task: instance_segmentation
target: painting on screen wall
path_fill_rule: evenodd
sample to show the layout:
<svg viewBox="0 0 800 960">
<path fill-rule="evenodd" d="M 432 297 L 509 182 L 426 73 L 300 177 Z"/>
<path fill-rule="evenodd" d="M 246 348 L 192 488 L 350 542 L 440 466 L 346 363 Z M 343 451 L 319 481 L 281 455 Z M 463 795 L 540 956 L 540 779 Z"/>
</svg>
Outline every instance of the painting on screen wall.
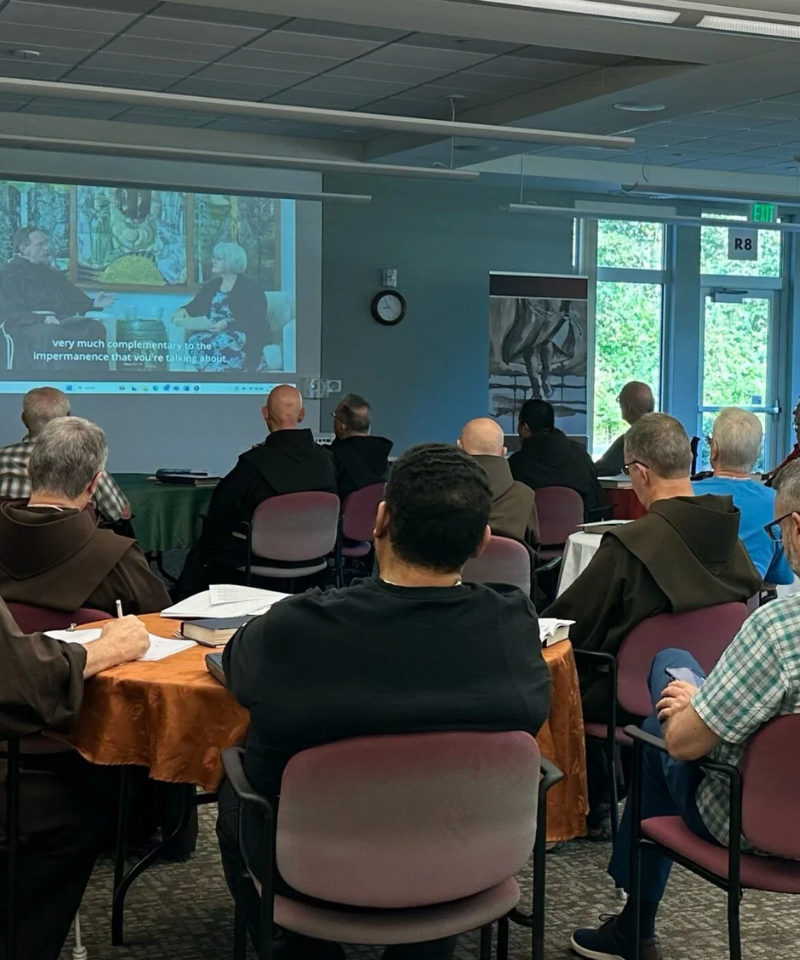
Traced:
<svg viewBox="0 0 800 960">
<path fill-rule="evenodd" d="M 587 434 L 587 317 L 588 279 L 583 277 L 491 273 L 489 277 L 490 289 L 489 352 L 489 409 L 507 434 L 516 434 L 518 413 L 527 399 L 545 399 L 555 407 L 556 425 L 572 436 L 581 437 Z"/>
</svg>

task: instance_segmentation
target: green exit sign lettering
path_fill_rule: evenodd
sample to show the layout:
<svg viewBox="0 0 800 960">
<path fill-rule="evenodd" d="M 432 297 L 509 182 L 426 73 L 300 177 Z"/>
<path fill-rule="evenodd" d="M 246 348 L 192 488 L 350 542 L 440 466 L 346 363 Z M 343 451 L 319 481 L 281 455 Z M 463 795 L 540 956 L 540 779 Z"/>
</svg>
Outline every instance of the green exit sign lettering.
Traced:
<svg viewBox="0 0 800 960">
<path fill-rule="evenodd" d="M 769 223 L 777 222 L 777 208 L 775 204 L 767 203 L 757 203 L 752 204 L 752 220 L 756 222 Z"/>
</svg>

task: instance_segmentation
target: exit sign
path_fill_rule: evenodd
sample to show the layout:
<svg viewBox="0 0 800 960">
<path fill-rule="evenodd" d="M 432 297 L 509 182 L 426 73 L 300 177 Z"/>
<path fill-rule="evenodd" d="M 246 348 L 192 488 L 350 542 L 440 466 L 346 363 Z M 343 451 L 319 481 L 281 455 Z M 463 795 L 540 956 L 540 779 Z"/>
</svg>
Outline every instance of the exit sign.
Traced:
<svg viewBox="0 0 800 960">
<path fill-rule="evenodd" d="M 767 203 L 754 203 L 752 207 L 752 215 L 751 219 L 756 222 L 769 223 L 773 223 L 777 222 L 777 208 L 775 204 Z"/>
</svg>

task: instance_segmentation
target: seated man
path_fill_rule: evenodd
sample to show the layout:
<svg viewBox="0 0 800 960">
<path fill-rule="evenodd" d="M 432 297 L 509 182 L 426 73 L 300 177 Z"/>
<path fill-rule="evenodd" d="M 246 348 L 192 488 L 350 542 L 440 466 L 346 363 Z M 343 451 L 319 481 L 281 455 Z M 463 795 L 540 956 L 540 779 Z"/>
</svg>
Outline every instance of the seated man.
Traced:
<svg viewBox="0 0 800 960">
<path fill-rule="evenodd" d="M 758 590 L 762 581 L 739 539 L 739 513 L 728 496 L 695 496 L 689 477 L 691 454 L 689 438 L 678 420 L 662 412 L 643 416 L 625 435 L 625 466 L 636 494 L 649 514 L 605 534 L 599 549 L 584 572 L 542 615 L 576 620 L 569 637 L 577 649 L 607 652 L 616 655 L 625 637 L 642 621 L 659 613 L 680 613 L 728 602 L 747 602 Z M 585 719 L 596 722 L 607 722 L 608 678 L 585 674 L 581 677 Z"/>
<path fill-rule="evenodd" d="M 35 438 L 46 424 L 57 418 L 70 416 L 69 398 L 61 391 L 52 387 L 39 387 L 28 392 L 23 398 L 22 421 L 28 432 L 19 443 L 0 448 L 0 498 L 27 499 L 30 495 L 30 481 L 28 473 L 28 463 Z M 100 476 L 92 501 L 100 518 L 110 522 L 130 519 L 131 509 L 125 496 L 109 473 L 104 469 Z"/>
<path fill-rule="evenodd" d="M 26 754 L 21 779 L 21 829 L 27 839 L 20 856 L 17 891 L 18 957 L 23 960 L 57 960 L 91 875 L 98 851 L 113 827 L 116 814 L 116 790 L 103 790 L 103 769 L 89 764 L 76 751 L 56 754 Z M 141 622 L 131 616 L 107 623 L 99 639 L 87 645 L 62 643 L 40 633 L 23 637 L 4 603 L 0 600 L 0 740 L 33 734 L 44 728 L 66 733 L 81 709 L 84 681 L 102 670 L 140 657 L 149 648 L 148 634 Z M 6 762 L 0 759 L 0 839 L 4 839 L 6 819 Z M 0 842 L 0 916 L 7 916 L 6 862 Z M 0 935 L 0 957 L 5 957 L 5 924 Z"/>
<path fill-rule="evenodd" d="M 747 621 L 699 690 L 688 683 L 672 681 L 665 669 L 686 666 L 702 678 L 702 670 L 685 650 L 665 650 L 655 658 L 649 682 L 655 713 L 643 724 L 646 731 L 665 738 L 669 756 L 645 747 L 642 788 L 642 816 L 681 816 L 689 829 L 704 839 L 728 846 L 730 803 L 728 779 L 698 769 L 692 762 L 705 755 L 740 768 L 749 739 L 773 716 L 800 713 L 800 659 L 797 652 L 800 635 L 800 595 L 796 594 L 761 607 Z M 673 863 L 650 847 L 642 852 L 640 932 L 643 960 L 660 960 L 661 952 L 655 933 L 655 918 Z M 633 957 L 633 921 L 628 907 L 595 930 L 578 930 L 573 934 L 572 947 L 579 955 L 600 960 Z M 771 528 L 780 531 L 791 569 L 800 574 L 800 463 L 795 462 L 780 471 L 776 509 L 778 519 Z M 630 819 L 627 807 L 608 870 L 618 887 L 629 888 Z"/>
<path fill-rule="evenodd" d="M 276 496 L 307 491 L 321 491 L 336 493 L 336 481 L 330 453 L 315 443 L 311 430 L 300 428 L 305 412 L 300 392 L 291 385 L 280 385 L 271 391 L 262 412 L 269 433 L 265 441 L 240 456 L 236 465 L 221 481 L 214 491 L 199 545 L 199 558 L 205 566 L 241 567 L 246 563 L 246 540 L 232 535 L 243 521 L 249 522 L 259 503 Z M 194 567 L 198 550 L 189 557 L 183 581 L 198 576 Z"/>
<path fill-rule="evenodd" d="M 473 419 L 464 426 L 456 445 L 475 459 L 486 472 L 492 491 L 492 503 L 489 523 L 493 534 L 526 541 L 532 545 L 538 544 L 538 520 L 534 491 L 528 486 L 513 479 L 506 455 L 503 430 L 497 422 L 490 418 Z"/>
<path fill-rule="evenodd" d="M 126 613 L 156 613 L 171 604 L 164 583 L 154 574 L 134 541 L 98 527 L 85 508 L 92 498 L 105 466 L 108 449 L 103 430 L 81 418 L 67 417 L 52 420 L 39 432 L 29 460 L 31 499 L 0 503 L 0 595 L 4 600 L 32 604 L 72 612 L 82 607 L 97 608 L 114 616 L 118 599 Z"/>
<path fill-rule="evenodd" d="M 371 422 L 371 407 L 363 397 L 349 393 L 342 399 L 333 415 L 335 439 L 329 448 L 333 456 L 339 496 L 342 502 L 352 493 L 365 487 L 385 481 L 388 473 L 388 460 L 393 444 L 389 439 L 370 436 Z"/>
<path fill-rule="evenodd" d="M 763 476 L 769 486 L 773 486 L 778 473 L 786 466 L 800 457 L 800 398 L 798 400 L 793 411 L 793 424 L 795 431 L 796 440 L 792 449 L 785 459 L 777 467 Z"/>
<path fill-rule="evenodd" d="M 412 448 L 396 461 L 376 523 L 376 548 L 381 577 L 358 581 L 348 588 L 324 592 L 317 590 L 285 600 L 243 628 L 224 649 L 223 662 L 230 689 L 251 716 L 244 768 L 255 789 L 274 800 L 279 793 L 283 768 L 293 755 L 312 746 L 356 736 L 458 730 L 523 730 L 536 735 L 549 712 L 549 675 L 541 653 L 535 607 L 518 589 L 461 583 L 461 567 L 487 543 L 491 495 L 485 474 L 471 458 L 451 446 L 429 444 Z M 237 808 L 232 789 L 225 783 L 220 790 L 218 832 L 227 879 L 233 892 L 236 884 Z M 287 933 L 281 958 L 344 958 L 339 946 Z M 388 948 L 384 958 L 450 958 L 455 937 L 433 943 Z M 255 871 L 262 873 L 260 820 L 247 818 L 243 827 Z M 281 893 L 296 895 L 282 883 Z"/>
<path fill-rule="evenodd" d="M 645 383 L 637 381 L 630 381 L 623 386 L 617 399 L 620 409 L 622 419 L 631 426 L 643 416 L 654 411 L 655 403 L 651 388 Z M 602 457 L 594 463 L 598 477 L 618 476 L 621 472 L 624 461 L 624 446 L 625 434 L 621 434 L 611 445 Z"/>
<path fill-rule="evenodd" d="M 7 263 L 0 266 L 0 321 L 5 323 L 4 329 L 14 340 L 13 370 L 56 370 L 108 368 L 108 361 L 103 359 L 106 353 L 106 328 L 101 322 L 84 316 L 89 311 L 102 310 L 114 303 L 115 294 L 104 292 L 92 299 L 76 287 L 65 274 L 50 265 L 47 234 L 36 226 L 25 226 L 16 231 L 13 238 L 14 257 Z M 81 341 L 86 344 L 73 352 L 92 356 L 90 360 L 48 359 L 35 356 L 39 353 L 67 354 L 71 349 L 55 343 L 62 340 Z"/>
<path fill-rule="evenodd" d="M 603 491 L 598 482 L 594 464 L 589 455 L 581 446 L 555 427 L 555 413 L 552 404 L 542 400 L 528 400 L 522 406 L 519 418 L 519 432 L 522 448 L 508 459 L 513 478 L 525 484 L 534 490 L 552 486 L 562 486 L 576 490 L 584 500 L 585 519 L 592 519 L 591 512 L 602 508 L 606 505 Z"/>
<path fill-rule="evenodd" d="M 739 535 L 763 581 L 773 584 L 791 584 L 795 578 L 787 563 L 781 543 L 774 540 L 766 533 L 765 526 L 774 518 L 775 490 L 751 478 L 755 463 L 761 452 L 763 433 L 761 424 L 756 414 L 733 407 L 723 409 L 717 416 L 712 429 L 710 458 L 714 476 L 694 483 L 693 487 L 696 494 L 729 495 L 741 513 Z"/>
</svg>

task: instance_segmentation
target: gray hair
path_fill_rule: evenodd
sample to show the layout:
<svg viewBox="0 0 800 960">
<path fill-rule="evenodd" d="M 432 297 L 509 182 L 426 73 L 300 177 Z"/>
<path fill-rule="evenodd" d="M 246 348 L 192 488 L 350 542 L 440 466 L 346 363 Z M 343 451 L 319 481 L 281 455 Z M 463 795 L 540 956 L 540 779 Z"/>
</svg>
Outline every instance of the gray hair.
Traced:
<svg viewBox="0 0 800 960">
<path fill-rule="evenodd" d="M 35 437 L 46 424 L 55 419 L 68 416 L 70 412 L 69 400 L 63 392 L 55 388 L 45 386 L 30 390 L 23 399 L 22 419 L 30 434 Z"/>
<path fill-rule="evenodd" d="M 626 462 L 637 461 L 648 467 L 660 478 L 666 480 L 688 478 L 691 470 L 692 456 L 690 441 L 684 427 L 676 418 L 664 413 L 651 413 L 642 417 L 631 426 L 625 435 L 624 447 Z"/>
<path fill-rule="evenodd" d="M 96 475 L 105 469 L 108 447 L 105 435 L 101 428 L 82 418 L 72 417 L 62 417 L 49 422 L 37 436 L 33 446 L 28 468 L 33 493 L 57 495 L 73 501 L 84 492 Z"/>
<path fill-rule="evenodd" d="M 362 396 L 350 393 L 343 398 L 337 407 L 336 415 L 350 432 L 357 434 L 364 434 L 369 432 L 371 425 L 371 406 Z"/>
<path fill-rule="evenodd" d="M 800 511 L 800 460 L 796 460 L 789 463 L 778 472 L 773 485 L 777 493 L 776 501 L 780 504 L 778 513 L 785 513 L 789 511 Z"/>
<path fill-rule="evenodd" d="M 213 249 L 213 256 L 223 261 L 226 265 L 228 272 L 235 274 L 244 274 L 246 270 L 248 261 L 247 254 L 243 247 L 236 243 L 232 242 L 222 242 L 215 245 Z"/>
<path fill-rule="evenodd" d="M 713 424 L 712 437 L 718 448 L 718 465 L 724 469 L 750 473 L 760 454 L 763 436 L 763 431 L 760 421 L 754 413 L 735 407 L 728 407 L 721 410 Z"/>
</svg>

